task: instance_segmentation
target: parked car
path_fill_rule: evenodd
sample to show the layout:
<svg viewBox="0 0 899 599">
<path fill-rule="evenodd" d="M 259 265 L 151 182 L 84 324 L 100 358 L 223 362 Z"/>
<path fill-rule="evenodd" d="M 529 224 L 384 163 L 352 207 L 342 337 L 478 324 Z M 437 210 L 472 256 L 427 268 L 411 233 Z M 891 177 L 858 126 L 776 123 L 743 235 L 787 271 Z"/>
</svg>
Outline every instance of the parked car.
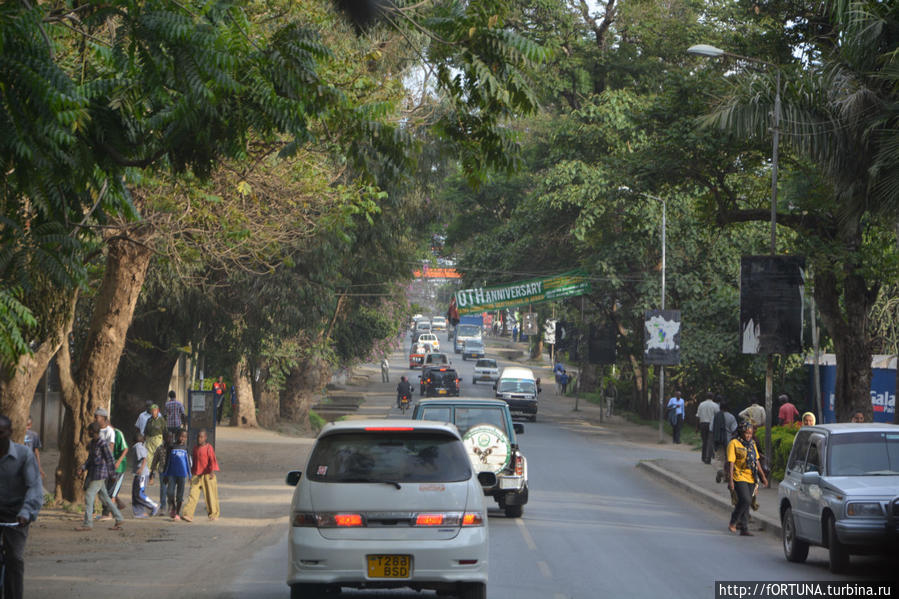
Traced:
<svg viewBox="0 0 899 599">
<path fill-rule="evenodd" d="M 443 366 L 439 367 L 425 368 L 422 377 L 422 394 L 428 397 L 441 396 L 439 395 L 456 396 L 460 395 L 460 381 L 456 370 L 450 367 Z"/>
<path fill-rule="evenodd" d="M 480 381 L 495 382 L 499 380 L 499 370 L 496 359 L 484 358 L 477 360 L 477 361 L 474 367 L 474 372 L 472 382 L 475 384 Z"/>
<path fill-rule="evenodd" d="M 432 333 L 424 333 L 419 336 L 417 340 L 418 343 L 428 345 L 430 346 L 430 351 L 435 352 L 440 350 L 439 341 L 436 335 Z"/>
<path fill-rule="evenodd" d="M 487 515 L 482 486 L 497 483 L 493 472 L 478 472 L 472 467 L 460 434 L 451 424 L 417 420 L 361 420 L 326 424 L 318 436 L 304 470 L 287 473 L 287 483 L 296 486 L 291 503 L 287 579 L 292 599 L 316 597 L 348 587 L 362 588 L 409 587 L 415 590 L 430 589 L 471 599 L 485 599 L 488 574 L 488 538 Z"/>
<path fill-rule="evenodd" d="M 507 404 L 499 400 L 487 399 L 459 398 L 455 399 L 428 399 L 420 401 L 413 412 L 413 419 L 433 420 L 455 424 L 463 438 L 473 465 L 477 470 L 492 472 L 496 475 L 496 484 L 483 486 L 484 494 L 494 498 L 507 517 L 521 517 L 524 505 L 528 502 L 528 476 L 527 461 L 520 448 L 515 435 L 524 433 L 524 424 L 513 422 Z"/>
<path fill-rule="evenodd" d="M 807 557 L 810 545 L 826 547 L 829 552 L 831 572 L 842 572 L 847 568 L 851 554 L 875 553 L 897 551 L 896 540 L 899 535 L 899 426 L 884 424 L 827 424 L 801 428 L 797 434 L 786 466 L 784 478 L 778 489 L 782 527 L 783 548 L 786 560 L 802 563 Z"/>
<path fill-rule="evenodd" d="M 468 339 L 464 341 L 462 351 L 462 359 L 465 360 L 469 358 L 476 359 L 485 357 L 485 347 L 483 341 L 480 339 Z"/>
<path fill-rule="evenodd" d="M 532 421 L 536 421 L 538 409 L 537 395 L 542 391 L 539 379 L 535 378 L 533 373 L 529 368 L 515 367 L 506 367 L 503 371 L 494 387 L 496 397 L 507 402 L 511 412 L 528 416 Z"/>
<path fill-rule="evenodd" d="M 447 327 L 447 318 L 439 316 L 431 317 L 431 325 L 432 331 L 446 331 Z"/>
</svg>

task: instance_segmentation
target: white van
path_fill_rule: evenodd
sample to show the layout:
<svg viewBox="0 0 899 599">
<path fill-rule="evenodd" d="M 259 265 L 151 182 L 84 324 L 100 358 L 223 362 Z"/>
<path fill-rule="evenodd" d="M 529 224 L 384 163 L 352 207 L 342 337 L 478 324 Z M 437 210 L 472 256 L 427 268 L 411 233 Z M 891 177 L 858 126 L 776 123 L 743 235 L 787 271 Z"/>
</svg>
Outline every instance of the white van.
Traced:
<svg viewBox="0 0 899 599">
<path fill-rule="evenodd" d="M 542 390 L 540 386 L 540 380 L 535 377 L 531 369 L 520 367 L 506 367 L 503 371 L 494 387 L 496 397 L 505 401 L 509 406 L 510 412 L 529 416 L 531 421 L 536 421 L 538 408 L 537 401 L 537 396 Z"/>
</svg>

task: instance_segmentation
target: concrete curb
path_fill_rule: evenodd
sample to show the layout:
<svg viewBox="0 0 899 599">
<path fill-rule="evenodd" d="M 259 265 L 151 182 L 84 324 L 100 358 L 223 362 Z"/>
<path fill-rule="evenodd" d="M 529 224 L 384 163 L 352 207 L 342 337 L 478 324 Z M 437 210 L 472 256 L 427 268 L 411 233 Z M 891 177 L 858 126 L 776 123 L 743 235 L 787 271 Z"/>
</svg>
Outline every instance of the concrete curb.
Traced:
<svg viewBox="0 0 899 599">
<path fill-rule="evenodd" d="M 675 474 L 668 471 L 655 464 L 653 460 L 640 460 L 635 467 L 650 474 L 666 483 L 684 491 L 688 494 L 707 502 L 729 513 L 734 509 L 729 500 L 681 478 Z M 781 540 L 782 530 L 780 522 L 757 512 L 751 512 L 752 520 L 761 523 L 761 530 Z"/>
</svg>

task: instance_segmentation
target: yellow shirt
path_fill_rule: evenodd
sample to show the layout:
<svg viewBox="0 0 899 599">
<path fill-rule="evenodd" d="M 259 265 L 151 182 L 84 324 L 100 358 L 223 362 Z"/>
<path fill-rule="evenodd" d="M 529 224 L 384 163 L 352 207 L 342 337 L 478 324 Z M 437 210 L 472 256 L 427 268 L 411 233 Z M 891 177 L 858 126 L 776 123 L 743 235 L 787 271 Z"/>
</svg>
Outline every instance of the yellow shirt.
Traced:
<svg viewBox="0 0 899 599">
<path fill-rule="evenodd" d="M 732 439 L 727 446 L 727 461 L 734 464 L 733 473 L 733 481 L 738 482 L 756 483 L 747 459 L 747 449 L 739 439 Z M 757 457 L 759 452 L 753 441 L 752 442 Z"/>
</svg>

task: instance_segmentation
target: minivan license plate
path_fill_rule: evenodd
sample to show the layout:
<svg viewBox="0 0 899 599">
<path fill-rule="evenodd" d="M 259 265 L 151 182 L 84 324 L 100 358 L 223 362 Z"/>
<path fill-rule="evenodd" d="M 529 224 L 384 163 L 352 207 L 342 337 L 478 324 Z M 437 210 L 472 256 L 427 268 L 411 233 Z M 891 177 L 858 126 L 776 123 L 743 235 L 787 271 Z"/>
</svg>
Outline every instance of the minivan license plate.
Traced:
<svg viewBox="0 0 899 599">
<path fill-rule="evenodd" d="M 448 392 L 444 389 L 439 389 L 438 392 L 438 394 L 443 395 L 447 393 Z"/>
<path fill-rule="evenodd" d="M 368 565 L 368 577 L 373 578 L 409 578 L 411 575 L 411 555 L 367 555 Z"/>
</svg>

